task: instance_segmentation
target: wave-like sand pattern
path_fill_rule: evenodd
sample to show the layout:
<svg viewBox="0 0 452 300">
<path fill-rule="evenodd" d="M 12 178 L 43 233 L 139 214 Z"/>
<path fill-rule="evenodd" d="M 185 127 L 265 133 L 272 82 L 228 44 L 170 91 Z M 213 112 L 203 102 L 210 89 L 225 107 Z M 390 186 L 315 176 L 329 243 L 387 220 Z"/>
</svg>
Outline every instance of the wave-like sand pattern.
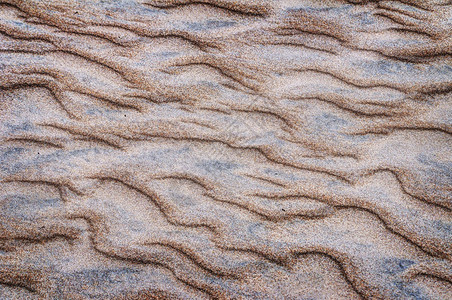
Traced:
<svg viewBox="0 0 452 300">
<path fill-rule="evenodd" d="M 204 299 L 452 299 L 452 2 L 444 0 L 353 1 L 287 0 L 114 0 L 86 1 L 1 0 L 0 8 L 0 221 L 0 299 Z"/>
</svg>

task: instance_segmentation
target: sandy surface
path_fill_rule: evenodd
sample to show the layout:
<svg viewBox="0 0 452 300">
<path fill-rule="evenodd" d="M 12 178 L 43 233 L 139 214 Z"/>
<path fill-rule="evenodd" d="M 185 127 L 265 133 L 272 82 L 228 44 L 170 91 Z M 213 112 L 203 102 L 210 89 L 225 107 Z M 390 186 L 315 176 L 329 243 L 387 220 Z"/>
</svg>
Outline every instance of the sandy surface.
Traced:
<svg viewBox="0 0 452 300">
<path fill-rule="evenodd" d="M 0 299 L 207 299 L 452 299 L 452 2 L 445 0 L 353 1 L 277 0 L 103 0 L 1 0 L 0 11 Z"/>
</svg>

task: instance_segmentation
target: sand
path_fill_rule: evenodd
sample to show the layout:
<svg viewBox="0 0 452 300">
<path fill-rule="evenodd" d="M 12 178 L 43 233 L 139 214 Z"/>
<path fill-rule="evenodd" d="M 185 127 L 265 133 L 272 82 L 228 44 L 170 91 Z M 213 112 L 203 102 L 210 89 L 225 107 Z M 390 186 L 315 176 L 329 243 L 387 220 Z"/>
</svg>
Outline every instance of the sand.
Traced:
<svg viewBox="0 0 452 300">
<path fill-rule="evenodd" d="M 352 1 L 290 0 L 100 0 L 2 0 L 0 10 L 0 299 L 452 299 L 452 3 L 445 0 Z"/>
</svg>

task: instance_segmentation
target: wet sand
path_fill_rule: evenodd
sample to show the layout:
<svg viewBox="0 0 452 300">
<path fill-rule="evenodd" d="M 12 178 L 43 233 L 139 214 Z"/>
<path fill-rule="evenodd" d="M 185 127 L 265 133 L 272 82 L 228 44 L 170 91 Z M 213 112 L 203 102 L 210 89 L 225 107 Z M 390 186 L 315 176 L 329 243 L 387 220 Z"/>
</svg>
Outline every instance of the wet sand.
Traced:
<svg viewBox="0 0 452 300">
<path fill-rule="evenodd" d="M 86 1 L 0 0 L 0 299 L 442 299 L 452 299 L 452 3 L 445 0 L 353 1 L 271 0 L 124 0 Z"/>
</svg>

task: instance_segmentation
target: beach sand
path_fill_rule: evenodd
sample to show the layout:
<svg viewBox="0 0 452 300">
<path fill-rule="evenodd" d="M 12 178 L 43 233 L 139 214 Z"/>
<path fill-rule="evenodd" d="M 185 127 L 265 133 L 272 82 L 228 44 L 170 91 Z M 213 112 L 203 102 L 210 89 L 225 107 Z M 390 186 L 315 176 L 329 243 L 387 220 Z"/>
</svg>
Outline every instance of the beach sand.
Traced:
<svg viewBox="0 0 452 300">
<path fill-rule="evenodd" d="M 104 0 L 1 0 L 0 9 L 0 299 L 452 299 L 452 3 L 445 0 L 352 1 L 290 0 Z"/>
</svg>

